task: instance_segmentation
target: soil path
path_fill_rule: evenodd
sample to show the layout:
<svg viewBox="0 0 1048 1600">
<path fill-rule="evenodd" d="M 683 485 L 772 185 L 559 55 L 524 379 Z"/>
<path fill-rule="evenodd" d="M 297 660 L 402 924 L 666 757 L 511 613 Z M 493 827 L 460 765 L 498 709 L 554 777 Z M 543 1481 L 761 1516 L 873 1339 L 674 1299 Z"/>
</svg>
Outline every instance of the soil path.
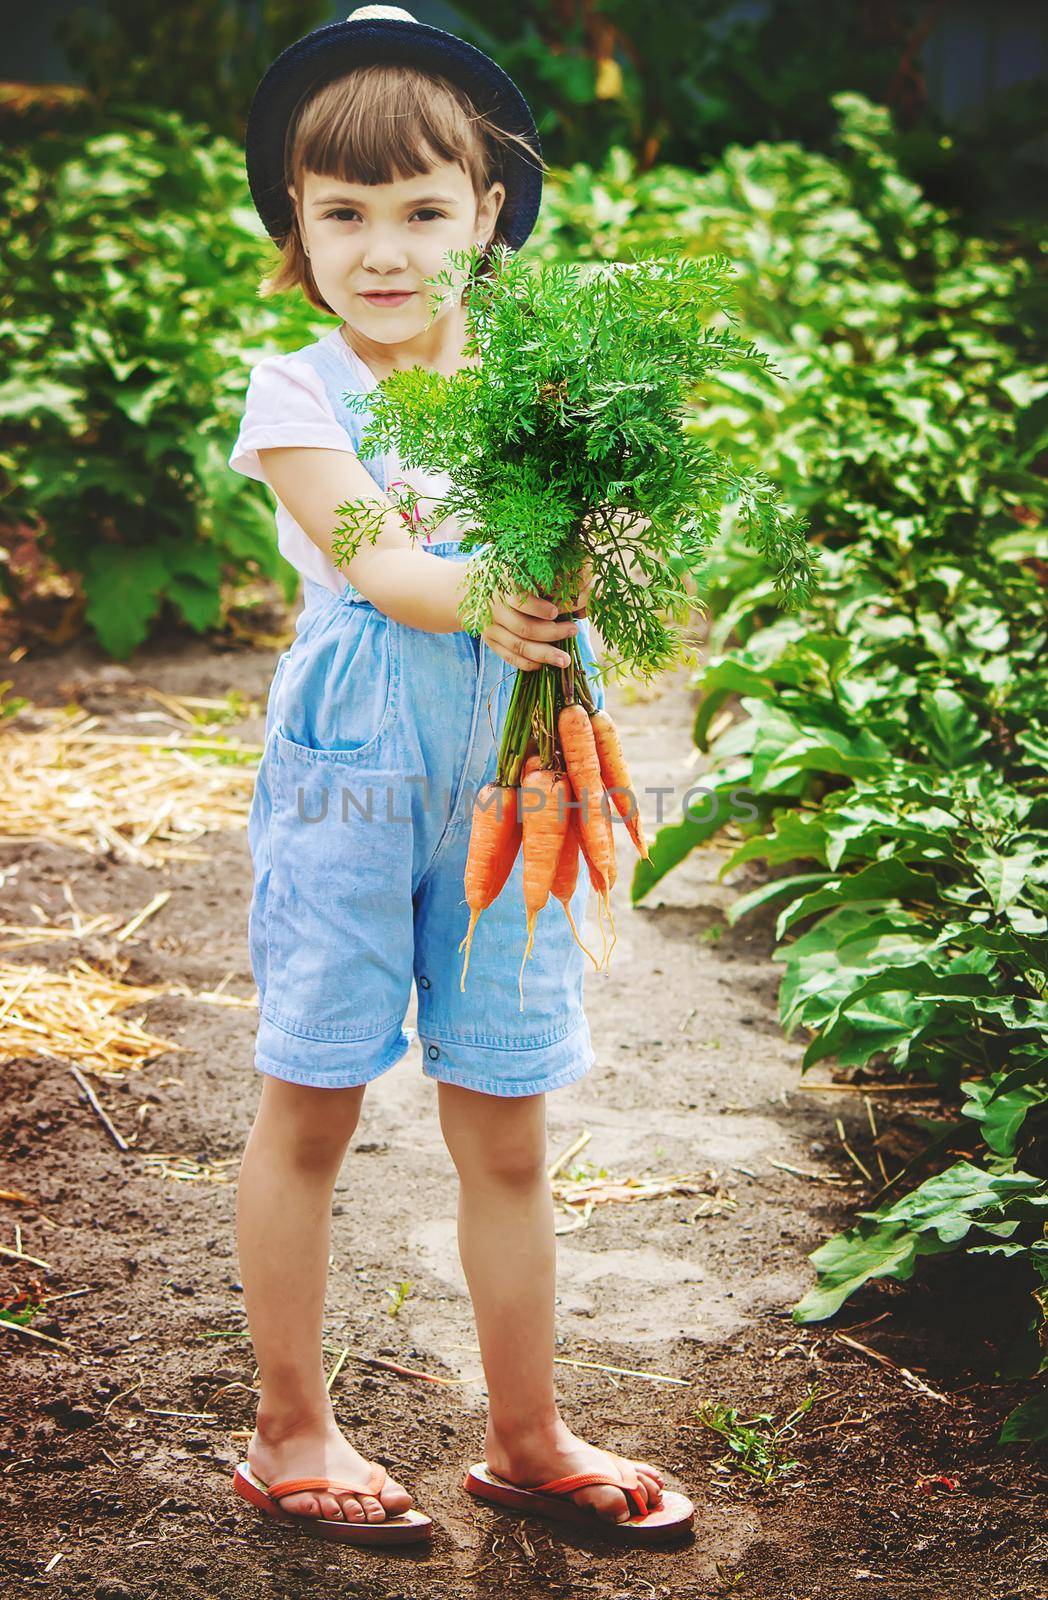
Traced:
<svg viewBox="0 0 1048 1600">
<path fill-rule="evenodd" d="M 801 1042 L 785 1040 L 777 1018 L 772 918 L 728 928 L 724 913 L 746 882 L 718 883 L 727 843 L 694 853 L 640 909 L 629 908 L 629 843 L 619 831 L 622 874 L 614 896 L 619 941 L 609 976 L 590 978 L 586 997 L 598 1063 L 582 1082 L 547 1097 L 551 1154 L 590 1134 L 579 1159 L 614 1176 L 704 1173 L 730 1204 L 709 1216 L 699 1195 L 600 1206 L 559 1239 L 559 1396 L 569 1424 L 603 1446 L 658 1463 L 699 1505 L 695 1541 L 677 1552 L 627 1552 L 479 1508 L 459 1488 L 464 1468 L 481 1453 L 484 1394 L 468 1296 L 455 1245 L 455 1175 L 437 1126 L 435 1086 L 421 1075 L 418 1047 L 371 1088 L 337 1196 L 327 1330 L 332 1352 L 351 1351 L 333 1387 L 342 1425 L 407 1483 L 438 1529 L 427 1556 L 344 1552 L 266 1523 L 230 1497 L 230 1473 L 252 1419 L 253 1361 L 242 1330 L 230 1184 L 174 1183 L 145 1168 L 140 1152 L 170 1150 L 208 1162 L 239 1156 L 256 1105 L 252 1013 L 167 998 L 148 1007 L 148 1026 L 186 1048 L 98 1092 L 113 1121 L 139 1143 L 121 1156 L 79 1096 L 66 1066 L 42 1056 L 8 1065 L 0 1122 L 6 1187 L 23 1191 L 30 1203 L 4 1203 L 3 1243 L 49 1262 L 48 1291 L 67 1294 L 34 1323 L 72 1346 L 66 1355 L 8 1333 L 1 1348 L 10 1403 L 0 1449 L 3 1588 L 114 1600 L 166 1597 L 459 1597 L 499 1595 L 695 1600 L 730 1592 L 753 1600 L 1029 1596 L 1038 1593 L 1036 1485 L 1024 1451 L 995 1449 L 992 1436 L 1016 1395 L 989 1388 L 986 1354 L 949 1346 L 941 1332 L 954 1316 L 948 1268 L 931 1293 L 879 1288 L 846 1308 L 834 1324 L 919 1375 L 949 1402 L 923 1394 L 824 1327 L 797 1329 L 788 1313 L 813 1278 L 807 1256 L 870 1193 L 842 1151 L 833 1120 L 838 1114 L 868 1161 L 871 1136 L 860 1096 L 800 1089 Z M 43 845 L 0 847 L 4 923 L 29 923 L 34 903 L 57 919 L 68 883 L 84 913 L 143 906 L 161 886 L 172 898 L 130 941 L 80 947 L 87 959 L 128 958 L 127 978 L 252 994 L 245 928 L 250 875 L 244 834 L 209 835 L 207 861 L 151 870 Z M 180 645 L 143 650 L 131 674 L 78 649 L 19 664 L 15 689 L 42 704 L 76 698 L 118 727 L 142 729 L 136 684 L 184 695 L 239 691 L 263 703 L 275 654 Z M 667 819 L 702 768 L 691 763 L 689 682 L 682 672 L 652 696 L 609 695 L 640 789 L 673 784 Z M 790 1441 L 800 1465 L 765 1489 L 724 1464 L 724 1443 L 695 1416 L 706 1398 L 783 1420 L 817 1379 L 824 1395 Z M 438 1386 L 365 1365 L 358 1355 L 381 1357 L 460 1381 Z M 63 966 L 62 945 L 3 956 Z M 571 1364 L 598 1363 L 682 1380 L 674 1385 Z M 4 1260 L 6 1284 L 28 1282 L 26 1264 Z M 261 736 L 258 714 L 237 728 L 245 740 Z M 899 1101 L 879 1100 L 888 1134 Z M 395 1317 L 389 1290 L 411 1286 Z"/>
</svg>

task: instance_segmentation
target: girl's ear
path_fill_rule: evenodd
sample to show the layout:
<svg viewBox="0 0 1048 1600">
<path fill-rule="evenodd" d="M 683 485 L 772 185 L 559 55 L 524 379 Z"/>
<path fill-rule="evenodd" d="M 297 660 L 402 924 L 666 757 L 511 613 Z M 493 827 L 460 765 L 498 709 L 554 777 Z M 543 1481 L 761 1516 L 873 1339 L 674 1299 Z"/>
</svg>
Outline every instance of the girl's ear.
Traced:
<svg viewBox="0 0 1048 1600">
<path fill-rule="evenodd" d="M 491 185 L 477 208 L 477 232 L 489 232 L 488 243 L 482 248 L 487 249 L 493 240 L 498 217 L 506 196 L 504 184 L 497 182 Z"/>
</svg>

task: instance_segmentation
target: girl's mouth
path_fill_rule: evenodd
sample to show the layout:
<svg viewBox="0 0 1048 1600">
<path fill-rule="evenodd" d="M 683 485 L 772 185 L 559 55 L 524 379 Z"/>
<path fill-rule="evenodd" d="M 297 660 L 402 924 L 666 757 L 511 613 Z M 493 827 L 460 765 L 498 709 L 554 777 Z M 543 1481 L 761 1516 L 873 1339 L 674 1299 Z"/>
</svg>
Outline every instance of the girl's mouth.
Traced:
<svg viewBox="0 0 1048 1600">
<path fill-rule="evenodd" d="M 398 306 L 403 304 L 413 295 L 413 291 L 406 292 L 379 292 L 365 293 L 362 297 L 372 304 L 384 306 Z"/>
</svg>

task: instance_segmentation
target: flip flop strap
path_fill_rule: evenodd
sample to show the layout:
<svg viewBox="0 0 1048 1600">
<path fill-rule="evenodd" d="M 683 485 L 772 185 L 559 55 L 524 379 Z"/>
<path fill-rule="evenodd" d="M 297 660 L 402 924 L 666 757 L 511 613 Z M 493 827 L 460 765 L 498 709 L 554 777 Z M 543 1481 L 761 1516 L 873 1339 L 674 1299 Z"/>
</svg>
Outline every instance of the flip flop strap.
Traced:
<svg viewBox="0 0 1048 1600">
<path fill-rule="evenodd" d="M 532 1492 L 554 1495 L 570 1496 L 580 1488 L 593 1485 L 609 1486 L 617 1489 L 631 1501 L 637 1515 L 644 1516 L 649 1509 L 645 1496 L 640 1487 L 632 1488 L 606 1475 L 594 1472 L 573 1474 L 534 1487 Z"/>
<path fill-rule="evenodd" d="M 317 1491 L 351 1493 L 356 1495 L 365 1494 L 378 1498 L 387 1476 L 386 1469 L 379 1463 L 374 1463 L 368 1484 L 357 1485 L 324 1477 L 290 1479 L 268 1484 L 266 1491 L 272 1499 L 277 1499 L 295 1493 Z"/>
</svg>

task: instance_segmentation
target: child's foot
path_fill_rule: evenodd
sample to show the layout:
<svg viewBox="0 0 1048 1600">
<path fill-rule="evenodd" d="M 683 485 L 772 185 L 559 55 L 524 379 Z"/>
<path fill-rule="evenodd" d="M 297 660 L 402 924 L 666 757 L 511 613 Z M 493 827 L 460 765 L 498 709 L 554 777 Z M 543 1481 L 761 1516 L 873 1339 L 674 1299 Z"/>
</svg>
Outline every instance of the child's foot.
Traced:
<svg viewBox="0 0 1048 1600">
<path fill-rule="evenodd" d="M 500 1441 L 489 1424 L 485 1440 L 485 1461 L 493 1472 L 518 1487 L 529 1488 L 577 1473 L 601 1471 L 622 1477 L 630 1487 L 640 1484 L 650 1509 L 658 1503 L 662 1489 L 662 1476 L 652 1465 L 619 1456 L 581 1440 L 562 1422 L 558 1422 L 551 1433 L 532 1437 L 518 1436 L 508 1443 Z M 577 1505 L 594 1507 L 599 1516 L 613 1522 L 624 1521 L 636 1513 L 624 1494 L 612 1487 L 592 1485 L 578 1490 L 570 1497 Z"/>
<path fill-rule="evenodd" d="M 264 1483 L 320 1476 L 350 1482 L 367 1483 L 373 1465 L 349 1444 L 333 1417 L 280 1424 L 259 1419 L 246 1454 L 251 1471 Z M 292 1493 L 279 1497 L 280 1508 L 290 1513 L 356 1522 L 376 1522 L 405 1513 L 413 1504 L 412 1498 L 404 1488 L 388 1476 L 379 1498 L 363 1494 L 315 1492 Z"/>
</svg>

